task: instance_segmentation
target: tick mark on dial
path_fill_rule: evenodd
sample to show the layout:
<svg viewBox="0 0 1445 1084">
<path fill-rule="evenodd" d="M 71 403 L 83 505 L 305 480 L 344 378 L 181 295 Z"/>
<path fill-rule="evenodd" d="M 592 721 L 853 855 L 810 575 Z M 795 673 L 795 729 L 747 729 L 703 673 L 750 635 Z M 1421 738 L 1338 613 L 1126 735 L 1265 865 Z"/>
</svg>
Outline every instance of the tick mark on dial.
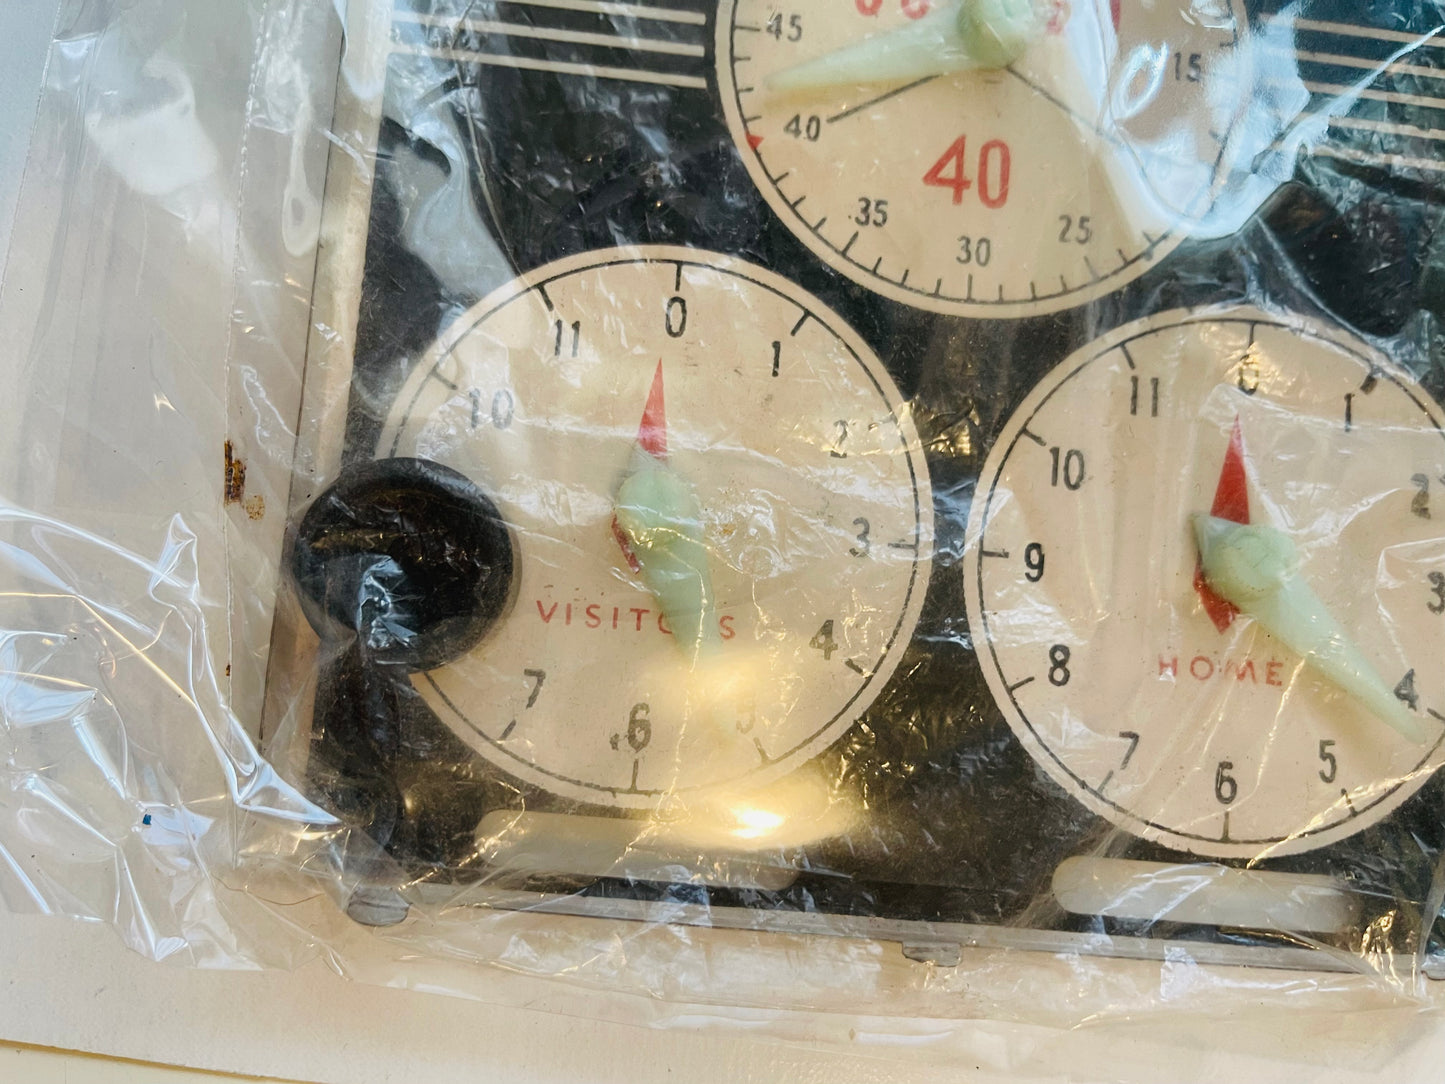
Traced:
<svg viewBox="0 0 1445 1084">
<path fill-rule="evenodd" d="M 1093 281 L 1097 282 L 1101 280 L 1102 276 L 1101 277 L 1086 254 L 1083 258 L 1085 265 L 1091 276 Z"/>
<path fill-rule="evenodd" d="M 767 765 L 773 763 L 773 758 L 769 757 L 764 748 L 759 738 L 753 737 L 753 743 L 754 747 L 763 765 Z"/>
<path fill-rule="evenodd" d="M 1347 807 L 1351 818 L 1358 816 L 1358 812 L 1352 802 L 1348 789 L 1342 788 L 1341 795 Z"/>
<path fill-rule="evenodd" d="M 678 262 L 676 266 L 676 271 L 674 289 L 674 293 L 680 293 L 682 288 L 682 282 L 684 267 L 683 262 Z"/>
<path fill-rule="evenodd" d="M 1011 694 L 1037 680 L 1033 675 L 1007 687 L 1007 691 Z"/>
<path fill-rule="evenodd" d="M 1230 834 L 1230 812 L 1226 811 L 1223 815 L 1223 828 L 1220 841 L 1224 843 L 1231 843 Z"/>
<path fill-rule="evenodd" d="M 1367 395 L 1371 394 L 1375 390 L 1379 383 L 1377 370 L 1371 369 L 1366 378 L 1359 388 L 1360 392 Z"/>
<path fill-rule="evenodd" d="M 1126 344 L 1121 343 L 1118 348 L 1125 360 L 1130 370 L 1136 370 L 1137 367 L 1134 359 Z"/>
<path fill-rule="evenodd" d="M 1116 773 L 1112 769 L 1098 785 L 1095 789 L 1101 795 Z"/>
<path fill-rule="evenodd" d="M 629 790 L 633 793 L 637 793 L 638 789 L 638 782 L 640 766 L 640 759 L 635 759 L 632 766 L 631 780 Z"/>
<path fill-rule="evenodd" d="M 891 90 L 827 118 L 826 123 L 831 124 L 841 120 L 935 80 L 938 76 L 928 76 L 908 84 Z"/>
<path fill-rule="evenodd" d="M 499 740 L 505 741 L 508 738 L 518 725 L 517 720 L 514 719 L 506 726 L 500 736 Z"/>
<path fill-rule="evenodd" d="M 542 300 L 547 311 L 551 312 L 555 311 L 555 307 L 546 289 L 545 285 L 539 285 L 537 288 L 537 293 Z"/>
<path fill-rule="evenodd" d="M 856 242 L 860 235 L 856 230 L 841 251 L 841 255 L 846 257 L 852 247 Z"/>
<path fill-rule="evenodd" d="M 903 540 L 888 543 L 888 549 L 893 549 L 910 551 L 916 554 L 919 552 L 919 544 L 917 541 Z"/>
<path fill-rule="evenodd" d="M 792 337 L 796 337 L 806 323 L 810 318 L 812 314 L 805 310 L 797 322 L 792 329 L 790 333 Z"/>
<path fill-rule="evenodd" d="M 1041 447 L 1047 447 L 1048 443 L 1046 439 L 1039 436 L 1025 426 L 1020 431 L 1020 435 L 1032 441 Z"/>
<path fill-rule="evenodd" d="M 1445 715 L 1440 714 L 1436 710 L 1427 708 L 1427 714 L 1438 721 L 1445 723 Z"/>
<path fill-rule="evenodd" d="M 861 676 L 868 678 L 873 677 L 872 672 L 866 669 L 854 660 L 850 659 L 845 661 L 845 666 Z"/>
<path fill-rule="evenodd" d="M 986 549 L 981 551 L 981 556 L 986 558 L 1005 559 L 1009 559 L 1010 555 L 1009 551 L 995 551 Z"/>
<path fill-rule="evenodd" d="M 453 392 L 459 391 L 459 385 L 449 380 L 442 376 L 437 368 L 432 368 L 428 374 L 428 379 L 434 379 L 441 383 Z"/>
</svg>

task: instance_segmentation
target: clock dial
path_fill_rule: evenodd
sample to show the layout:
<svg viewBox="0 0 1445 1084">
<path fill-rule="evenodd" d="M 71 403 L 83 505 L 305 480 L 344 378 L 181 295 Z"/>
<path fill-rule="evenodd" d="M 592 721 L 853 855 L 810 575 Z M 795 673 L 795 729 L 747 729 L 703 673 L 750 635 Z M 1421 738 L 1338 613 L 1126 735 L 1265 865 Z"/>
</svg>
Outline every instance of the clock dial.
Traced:
<svg viewBox="0 0 1445 1084">
<path fill-rule="evenodd" d="M 1441 761 L 1445 719 L 1445 541 L 1439 526 L 1445 470 L 1442 412 L 1418 384 L 1350 337 L 1250 310 L 1167 314 L 1130 326 L 1068 358 L 1040 383 L 1005 427 L 985 465 L 971 517 L 966 576 L 970 622 L 991 691 L 1020 740 L 1052 778 L 1091 809 L 1141 836 L 1201 855 L 1252 858 L 1316 849 L 1377 822 L 1419 788 Z"/>
<path fill-rule="evenodd" d="M 765 782 L 793 769 L 844 734 L 886 683 L 911 636 L 928 578 L 932 506 L 926 469 L 903 397 L 863 342 L 821 303 L 779 277 L 730 258 L 677 247 L 596 252 L 554 263 L 500 290 L 457 321 L 402 389 L 377 454 L 419 457 L 458 470 L 490 497 L 513 534 L 516 570 L 513 605 L 474 651 L 413 681 L 437 715 L 483 755 L 519 777 L 570 799 L 648 809 L 672 794 Z"/>
<path fill-rule="evenodd" d="M 1174 0 L 1152 5 L 1086 0 L 1029 5 L 1023 0 L 989 0 L 989 4 L 931 6 L 929 0 L 791 0 L 722 0 L 717 31 L 719 81 L 730 130 L 755 183 L 783 222 L 829 265 L 875 292 L 924 309 L 977 317 L 1017 317 L 1068 308 L 1122 287 L 1172 250 L 1209 203 L 1223 172 L 1226 144 L 1246 87 L 1238 41 L 1247 24 L 1240 6 L 1227 0 Z"/>
</svg>

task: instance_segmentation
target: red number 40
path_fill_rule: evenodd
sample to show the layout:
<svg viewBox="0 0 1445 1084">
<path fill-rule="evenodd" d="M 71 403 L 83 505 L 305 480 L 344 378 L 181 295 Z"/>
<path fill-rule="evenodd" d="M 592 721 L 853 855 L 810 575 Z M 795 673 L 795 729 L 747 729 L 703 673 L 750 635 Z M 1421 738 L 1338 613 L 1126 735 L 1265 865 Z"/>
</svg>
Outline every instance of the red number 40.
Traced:
<svg viewBox="0 0 1445 1084">
<path fill-rule="evenodd" d="M 996 209 L 1003 207 L 1008 200 L 1011 165 L 1011 150 L 1003 140 L 991 140 L 983 144 L 978 156 L 976 171 L 979 198 L 985 207 Z M 974 187 L 975 179 L 968 176 L 967 149 L 967 135 L 958 138 L 928 171 L 922 179 L 925 185 L 952 189 L 954 205 L 962 204 L 965 193 Z"/>
</svg>

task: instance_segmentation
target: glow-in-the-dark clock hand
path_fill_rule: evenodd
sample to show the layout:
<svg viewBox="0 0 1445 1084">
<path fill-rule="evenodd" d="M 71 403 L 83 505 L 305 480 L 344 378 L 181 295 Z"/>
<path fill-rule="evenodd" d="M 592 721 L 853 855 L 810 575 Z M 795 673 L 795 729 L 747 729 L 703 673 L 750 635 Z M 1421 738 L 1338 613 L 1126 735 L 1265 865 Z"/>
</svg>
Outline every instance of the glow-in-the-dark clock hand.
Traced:
<svg viewBox="0 0 1445 1084">
<path fill-rule="evenodd" d="M 663 370 L 659 362 L 629 467 L 616 495 L 614 527 L 627 557 L 656 600 L 679 646 L 694 665 L 709 658 L 720 643 L 708 551 L 704 540 L 701 511 L 692 487 L 668 462 L 663 394 Z"/>
<path fill-rule="evenodd" d="M 774 93 L 925 78 L 969 70 L 1006 68 L 1044 35 L 1054 6 L 1042 0 L 966 0 L 938 8 L 904 28 L 871 37 L 771 74 L 766 85 Z"/>
<path fill-rule="evenodd" d="M 1196 515 L 1193 522 L 1203 573 L 1211 589 L 1304 659 L 1306 663 L 1381 720 L 1412 741 L 1422 742 L 1426 734 L 1418 719 L 1379 676 L 1361 650 L 1351 640 L 1344 629 L 1297 571 L 1298 559 L 1295 544 L 1286 534 L 1270 526 L 1242 524 L 1210 515 Z"/>
</svg>

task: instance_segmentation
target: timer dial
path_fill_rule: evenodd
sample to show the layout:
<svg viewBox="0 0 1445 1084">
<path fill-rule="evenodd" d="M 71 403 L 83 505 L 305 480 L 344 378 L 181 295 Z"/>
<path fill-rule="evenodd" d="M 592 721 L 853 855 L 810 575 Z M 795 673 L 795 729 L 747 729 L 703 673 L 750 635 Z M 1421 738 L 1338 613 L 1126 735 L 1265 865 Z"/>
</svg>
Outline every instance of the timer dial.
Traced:
<svg viewBox="0 0 1445 1084">
<path fill-rule="evenodd" d="M 516 593 L 511 609 L 469 655 L 413 680 L 435 713 L 481 754 L 518 777 L 571 799 L 638 809 L 709 787 L 759 785 L 790 771 L 838 739 L 869 706 L 909 642 L 928 579 L 933 514 L 927 472 L 903 397 L 861 339 L 819 301 L 779 277 L 734 259 L 681 248 L 655 247 L 592 253 L 554 263 L 508 286 L 463 315 L 410 376 L 383 434 L 377 454 L 430 459 L 460 472 L 490 496 L 515 537 Z"/>
<path fill-rule="evenodd" d="M 1154 5 L 1112 0 L 1041 0 L 1037 34 L 1019 39 L 1021 0 L 991 0 L 996 19 L 1009 19 L 1008 51 L 985 48 L 995 36 L 985 18 L 961 21 L 959 5 L 913 0 L 789 0 L 722 0 L 717 27 L 719 82 L 730 131 L 759 190 L 784 223 L 828 265 L 884 296 L 929 310 L 976 317 L 1021 317 L 1075 306 L 1124 286 L 1177 246 L 1192 220 L 1206 211 L 1224 170 L 1226 144 L 1246 86 L 1237 45 L 1247 23 L 1237 0 L 1168 0 Z"/>
<path fill-rule="evenodd" d="M 1040 383 L 1009 422 L 988 458 L 973 507 L 965 568 L 970 624 L 991 691 L 1018 737 L 1052 778 L 1091 809 L 1133 833 L 1200 855 L 1253 859 L 1314 849 L 1374 824 L 1410 796 L 1441 762 L 1445 719 L 1445 507 L 1445 442 L 1440 408 L 1420 386 L 1382 357 L 1345 335 L 1249 310 L 1165 314 L 1125 328 L 1066 360 Z"/>
</svg>

